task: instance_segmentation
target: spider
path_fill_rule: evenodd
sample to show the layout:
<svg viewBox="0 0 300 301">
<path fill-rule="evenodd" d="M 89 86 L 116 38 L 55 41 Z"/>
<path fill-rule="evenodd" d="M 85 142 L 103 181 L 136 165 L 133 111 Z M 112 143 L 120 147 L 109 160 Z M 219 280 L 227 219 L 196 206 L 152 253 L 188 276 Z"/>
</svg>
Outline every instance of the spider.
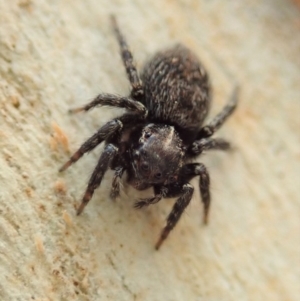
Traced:
<svg viewBox="0 0 300 301">
<path fill-rule="evenodd" d="M 159 249 L 163 242 L 177 223 L 185 209 L 189 205 L 195 188 L 189 183 L 192 178 L 199 176 L 199 187 L 204 207 L 204 223 L 208 223 L 208 216 L 210 205 L 210 178 L 206 167 L 201 163 L 194 163 L 194 159 L 207 150 L 229 150 L 230 144 L 222 138 L 210 138 L 222 125 L 235 109 L 237 104 L 238 86 L 235 87 L 228 103 L 219 114 L 207 124 L 203 126 L 204 121 L 208 114 L 211 103 L 211 89 L 208 74 L 193 53 L 183 45 L 179 44 L 167 50 L 157 53 L 145 66 L 139 75 L 134 63 L 132 54 L 115 18 L 111 17 L 112 24 L 120 49 L 122 58 L 131 87 L 130 95 L 125 97 L 113 94 L 101 93 L 88 104 L 69 111 L 75 113 L 89 110 L 97 106 L 111 106 L 127 109 L 126 113 L 106 123 L 78 149 L 64 165 L 60 168 L 60 172 L 66 170 L 69 166 L 77 161 L 86 153 L 92 150 L 101 143 L 105 142 L 104 150 L 91 176 L 81 203 L 77 211 L 77 216 L 81 213 L 92 197 L 95 191 L 100 185 L 105 173 L 110 167 L 114 172 L 110 196 L 114 200 L 120 193 L 120 186 L 124 172 L 126 171 L 128 184 L 140 191 L 152 187 L 154 191 L 154 196 L 140 200 L 135 203 L 135 208 L 140 208 L 154 204 L 165 198 L 178 197 L 157 242 L 154 248 Z"/>
</svg>

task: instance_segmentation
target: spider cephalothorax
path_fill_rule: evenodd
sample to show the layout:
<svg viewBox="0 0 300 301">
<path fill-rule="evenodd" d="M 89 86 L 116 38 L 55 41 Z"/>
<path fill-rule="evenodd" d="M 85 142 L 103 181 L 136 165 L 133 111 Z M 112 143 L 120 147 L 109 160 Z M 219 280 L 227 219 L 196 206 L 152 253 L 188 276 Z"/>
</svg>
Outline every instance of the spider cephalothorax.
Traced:
<svg viewBox="0 0 300 301">
<path fill-rule="evenodd" d="M 158 124 L 148 124 L 142 129 L 140 137 L 136 146 L 132 144 L 132 148 L 130 149 L 132 166 L 132 177 L 141 182 L 147 184 L 150 186 L 162 184 L 167 184 L 174 181 L 175 178 L 183 164 L 184 149 L 182 141 L 173 126 Z"/>
<path fill-rule="evenodd" d="M 231 99 L 221 112 L 207 125 L 202 126 L 210 108 L 211 100 L 210 86 L 208 76 L 205 70 L 191 51 L 182 45 L 178 45 L 166 51 L 157 53 L 145 66 L 139 76 L 127 44 L 117 25 L 116 20 L 112 18 L 113 27 L 119 43 L 124 64 L 132 89 L 129 97 L 123 97 L 111 94 L 100 94 L 93 101 L 82 107 L 70 111 L 75 112 L 86 111 L 97 106 L 108 105 L 127 109 L 127 113 L 110 121 L 100 128 L 92 137 L 88 139 L 60 170 L 64 170 L 102 142 L 105 142 L 104 150 L 90 179 L 82 202 L 77 211 L 79 215 L 93 196 L 94 191 L 100 184 L 107 169 L 111 168 L 115 172 L 112 184 L 111 197 L 116 198 L 120 192 L 120 182 L 125 171 L 127 176 L 126 181 L 138 190 L 143 190 L 150 187 L 154 188 L 154 196 L 146 199 L 142 199 L 135 203 L 135 207 L 139 208 L 159 202 L 163 198 L 174 197 L 178 198 L 167 220 L 166 224 L 156 245 L 157 250 L 175 225 L 192 198 L 194 187 L 188 182 L 193 178 L 199 175 L 199 187 L 204 207 L 204 220 L 206 224 L 210 205 L 209 180 L 209 175 L 205 166 L 201 163 L 191 163 L 202 151 L 216 149 L 225 150 L 229 148 L 229 143 L 219 138 L 210 138 L 237 106 L 237 87 L 233 93 Z"/>
</svg>

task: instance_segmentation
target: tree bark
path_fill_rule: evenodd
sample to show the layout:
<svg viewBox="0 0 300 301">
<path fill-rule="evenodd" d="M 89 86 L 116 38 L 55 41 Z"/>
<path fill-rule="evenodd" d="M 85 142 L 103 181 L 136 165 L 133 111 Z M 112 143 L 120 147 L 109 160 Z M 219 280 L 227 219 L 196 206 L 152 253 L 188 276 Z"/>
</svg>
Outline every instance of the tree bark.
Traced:
<svg viewBox="0 0 300 301">
<path fill-rule="evenodd" d="M 0 300 L 160 300 L 168 301 L 197 300 L 298 300 L 300 293 L 300 265 L 299 178 L 300 80 L 300 9 L 297 1 L 221 1 L 140 1 L 70 1 L 0 0 L 0 259 Z M 69 115 L 68 109 L 82 105 L 100 92 L 110 92 L 128 96 L 129 86 L 109 17 L 111 13 L 115 15 L 133 53 L 139 70 L 147 59 L 157 51 L 181 42 L 193 50 L 209 71 L 214 90 L 214 100 L 210 118 L 219 112 L 231 93 L 235 81 L 239 82 L 241 90 L 238 109 L 216 135 L 231 142 L 234 151 L 223 153 L 212 152 L 197 159 L 206 164 L 211 176 L 212 204 L 209 225 L 201 225 L 203 210 L 198 191 L 194 196 L 191 204 L 159 251 L 155 251 L 154 246 L 173 204 L 173 200 L 165 200 L 144 210 L 133 210 L 133 204 L 138 197 L 151 195 L 151 190 L 139 193 L 125 184 L 121 196 L 115 203 L 108 198 L 113 174 L 109 172 L 82 215 L 77 217 L 75 213 L 91 173 L 103 148 L 98 148 L 60 175 L 58 170 L 74 151 L 103 124 L 124 111 L 110 108 L 99 108 L 85 114 Z M 196 192 L 197 182 L 193 181 Z"/>
</svg>

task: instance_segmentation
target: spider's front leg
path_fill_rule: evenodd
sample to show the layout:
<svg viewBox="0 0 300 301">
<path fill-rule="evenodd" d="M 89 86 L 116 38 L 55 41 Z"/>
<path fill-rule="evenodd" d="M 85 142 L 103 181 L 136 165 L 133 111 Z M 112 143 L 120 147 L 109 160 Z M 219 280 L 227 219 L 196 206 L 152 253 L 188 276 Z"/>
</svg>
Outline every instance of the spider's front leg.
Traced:
<svg viewBox="0 0 300 301">
<path fill-rule="evenodd" d="M 168 191 L 166 187 L 161 187 L 158 193 L 156 193 L 154 197 L 149 198 L 141 199 L 134 204 L 134 208 L 139 209 L 143 208 L 143 207 L 158 203 L 161 199 L 167 196 L 167 193 Z"/>
<path fill-rule="evenodd" d="M 106 123 L 75 152 L 68 162 L 67 162 L 58 170 L 61 172 L 65 170 L 72 164 L 79 160 L 85 153 L 90 151 L 93 149 L 103 141 L 109 138 L 115 134 L 122 129 L 123 125 L 130 126 L 140 122 L 144 120 L 148 114 L 148 110 L 140 102 L 124 97 L 119 97 L 114 95 L 108 94 L 99 94 L 93 101 L 82 107 L 76 109 L 72 109 L 71 112 L 87 111 L 92 108 L 99 105 L 107 105 L 114 106 L 127 109 L 132 112 L 123 115 L 118 118 Z"/>
<path fill-rule="evenodd" d="M 112 144 L 107 144 L 109 145 L 106 145 L 102 154 L 95 169 L 94 170 L 88 184 L 88 186 L 85 193 L 81 203 L 77 211 L 77 216 L 81 213 L 92 197 L 96 188 L 100 185 L 103 177 L 106 171 L 110 165 L 110 163 L 116 155 L 119 149 Z"/>
<path fill-rule="evenodd" d="M 167 223 L 163 230 L 162 231 L 159 239 L 155 246 L 156 250 L 158 250 L 162 244 L 163 242 L 168 236 L 170 232 L 175 226 L 176 225 L 185 209 L 188 205 L 189 204 L 193 194 L 194 190 L 193 186 L 188 183 L 183 185 L 181 191 L 181 195 L 178 199 L 174 205 L 172 210 L 167 219 Z"/>
<path fill-rule="evenodd" d="M 92 150 L 98 145 L 105 140 L 122 129 L 123 125 L 121 121 L 118 119 L 114 119 L 104 125 L 92 136 L 83 144 L 81 146 L 71 157 L 59 170 L 59 172 L 61 172 L 65 170 L 71 165 L 77 161 L 86 153 Z"/>
<path fill-rule="evenodd" d="M 114 200 L 120 195 L 120 191 L 121 179 L 123 174 L 125 170 L 125 168 L 120 166 L 116 168 L 115 167 L 115 171 L 114 176 L 112 182 L 112 188 L 110 193 L 110 197 Z"/>
<path fill-rule="evenodd" d="M 203 220 L 204 224 L 208 224 L 208 216 L 210 205 L 210 192 L 209 188 L 210 184 L 210 179 L 209 174 L 204 164 L 200 163 L 189 163 L 191 164 L 186 164 L 182 169 L 182 173 L 184 178 L 185 177 L 190 180 L 192 178 L 196 176 L 200 176 L 199 182 L 199 186 L 200 192 L 204 206 L 204 216 Z"/>
</svg>

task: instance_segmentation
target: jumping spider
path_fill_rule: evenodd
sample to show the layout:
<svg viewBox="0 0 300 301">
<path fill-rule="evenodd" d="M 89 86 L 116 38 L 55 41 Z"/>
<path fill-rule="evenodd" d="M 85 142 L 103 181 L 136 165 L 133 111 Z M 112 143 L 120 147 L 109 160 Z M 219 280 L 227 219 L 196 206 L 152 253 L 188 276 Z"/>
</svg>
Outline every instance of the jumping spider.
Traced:
<svg viewBox="0 0 300 301">
<path fill-rule="evenodd" d="M 126 170 L 128 183 L 138 190 L 144 190 L 150 187 L 154 188 L 154 197 L 142 199 L 135 203 L 135 208 L 141 208 L 158 202 L 163 198 L 178 197 L 159 239 L 155 246 L 157 250 L 177 223 L 192 197 L 194 190 L 193 186 L 189 183 L 192 178 L 199 176 L 199 187 L 204 207 L 204 223 L 207 223 L 210 204 L 210 193 L 209 189 L 210 181 L 208 171 L 202 163 L 191 162 L 205 150 L 227 150 L 230 146 L 228 142 L 220 138 L 210 138 L 236 108 L 238 88 L 235 88 L 228 103 L 219 114 L 206 125 L 201 126 L 208 114 L 211 102 L 211 90 L 208 76 L 205 70 L 196 57 L 191 51 L 182 45 L 178 45 L 168 50 L 158 53 L 147 63 L 139 76 L 133 61 L 132 54 L 120 30 L 114 17 L 112 17 L 112 23 L 120 48 L 123 61 L 131 87 L 131 92 L 128 97 L 124 97 L 106 93 L 100 94 L 91 102 L 79 108 L 71 110 L 71 112 L 87 111 L 97 106 L 112 106 L 126 109 L 127 113 L 108 122 L 83 144 L 59 171 L 63 171 L 105 140 L 104 150 L 92 174 L 82 201 L 77 211 L 77 216 L 81 213 L 92 197 L 96 188 L 98 188 L 107 169 L 110 168 L 115 171 L 112 183 L 111 196 L 113 200 L 119 195 L 122 176 Z"/>
</svg>

